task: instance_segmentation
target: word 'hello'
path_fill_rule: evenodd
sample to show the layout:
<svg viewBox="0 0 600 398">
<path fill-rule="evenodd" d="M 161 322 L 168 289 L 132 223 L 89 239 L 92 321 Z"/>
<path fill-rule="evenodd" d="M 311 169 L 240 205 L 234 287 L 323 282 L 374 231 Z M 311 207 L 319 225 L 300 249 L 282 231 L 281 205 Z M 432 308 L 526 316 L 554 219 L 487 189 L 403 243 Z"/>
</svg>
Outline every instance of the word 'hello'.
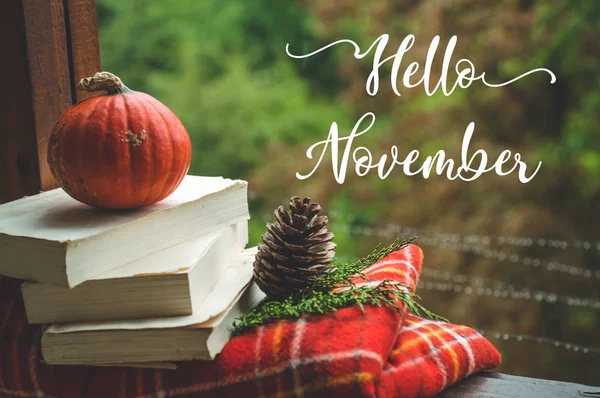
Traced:
<svg viewBox="0 0 600 398">
<path fill-rule="evenodd" d="M 392 165 L 386 167 L 387 155 L 383 155 L 379 161 L 373 164 L 373 156 L 366 147 L 358 147 L 352 153 L 357 175 L 364 176 L 372 169 L 377 168 L 379 177 L 383 180 L 390 174 L 395 165 L 401 165 L 406 175 L 422 174 L 427 180 L 434 167 L 438 175 L 445 174 L 448 179 L 453 180 L 459 178 L 465 181 L 473 181 L 485 173 L 492 171 L 501 176 L 507 175 L 518 169 L 518 178 L 523 183 L 529 182 L 538 172 L 542 162 L 538 163 L 537 167 L 531 175 L 526 175 L 527 165 L 521 161 L 521 156 L 518 152 L 513 155 L 514 165 L 507 171 L 503 167 L 511 158 L 511 150 L 503 151 L 492 166 L 488 167 L 488 156 L 485 150 L 479 149 L 468 159 L 468 147 L 474 131 L 474 122 L 468 125 L 463 138 L 461 156 L 462 165 L 454 170 L 454 160 L 447 159 L 444 150 L 438 151 L 434 157 L 427 157 L 420 168 L 413 170 L 411 166 L 419 156 L 419 150 L 412 150 L 404 160 L 398 160 L 398 149 L 394 145 L 391 150 Z M 434 86 L 431 80 L 431 71 L 440 40 L 440 36 L 434 36 L 428 50 L 424 67 L 420 79 L 415 79 L 421 65 L 417 62 L 410 63 L 402 75 L 402 85 L 407 88 L 414 88 L 422 85 L 427 95 L 432 97 L 440 88 L 445 97 L 450 95 L 459 87 L 466 90 L 473 82 L 480 80 L 486 87 L 496 88 L 506 86 L 515 82 L 528 75 L 538 72 L 547 72 L 550 76 L 550 84 L 555 83 L 556 77 L 553 72 L 545 68 L 533 69 L 508 81 L 500 83 L 491 83 L 485 80 L 485 71 L 477 75 L 475 66 L 472 61 L 462 58 L 455 63 L 454 69 L 457 75 L 454 84 L 449 85 L 448 78 L 452 57 L 457 41 L 457 36 L 452 36 L 448 43 L 444 54 L 440 76 Z M 285 50 L 289 57 L 298 59 L 307 58 L 342 43 L 350 43 L 354 48 L 354 58 L 363 59 L 374 50 L 372 70 L 366 82 L 366 92 L 374 97 L 379 91 L 380 66 L 392 60 L 390 79 L 393 91 L 397 96 L 401 96 L 398 83 L 403 56 L 414 46 L 415 35 L 409 35 L 404 38 L 395 54 L 382 59 L 384 52 L 389 41 L 389 35 L 385 34 L 378 37 L 366 51 L 361 52 L 360 47 L 354 41 L 347 39 L 338 40 L 308 54 L 296 55 L 290 53 L 288 43 Z M 355 138 L 367 132 L 375 122 L 375 114 L 368 112 L 356 124 L 350 136 L 340 138 L 336 122 L 332 123 L 327 140 L 317 142 L 307 150 L 306 155 L 309 159 L 313 158 L 312 154 L 314 149 L 323 145 L 323 151 L 313 170 L 307 175 L 296 173 L 297 179 L 307 179 L 317 170 L 330 144 L 334 177 L 339 184 L 344 183 L 352 144 Z M 348 140 L 340 164 L 338 157 L 338 142 Z M 372 117 L 371 122 L 367 128 L 358 132 L 360 126 L 366 117 Z M 478 165 L 473 165 L 477 158 L 481 159 Z"/>
<path fill-rule="evenodd" d="M 448 74 L 452 57 L 457 41 L 457 36 L 452 36 L 448 43 L 444 55 L 441 73 L 437 83 L 432 89 L 431 84 L 431 73 L 432 67 L 440 40 L 440 36 L 435 36 L 430 44 L 421 78 L 414 82 L 414 77 L 417 73 L 420 66 L 418 62 L 411 62 L 403 73 L 402 84 L 407 88 L 414 88 L 423 84 L 427 96 L 432 96 L 441 87 L 444 96 L 450 96 L 458 86 L 466 90 L 476 80 L 481 80 L 484 85 L 494 88 L 502 87 L 511 84 L 528 75 L 538 72 L 546 72 L 551 76 L 550 84 L 555 83 L 556 77 L 553 72 L 545 68 L 538 68 L 527 72 L 506 82 L 494 84 L 486 81 L 484 72 L 476 76 L 476 70 L 472 61 L 462 58 L 455 63 L 456 81 L 449 90 L 448 85 Z M 398 78 L 403 57 L 413 46 L 415 41 L 415 35 L 407 35 L 400 45 L 396 53 L 382 60 L 383 53 L 389 41 L 389 35 L 385 34 L 378 37 L 366 51 L 361 53 L 360 48 L 354 41 L 348 39 L 338 40 L 308 54 L 300 55 L 292 55 L 289 50 L 289 42 L 286 46 L 286 52 L 290 57 L 298 59 L 308 58 L 340 43 L 351 43 L 354 47 L 354 57 L 359 60 L 365 57 L 375 48 L 372 70 L 366 82 L 366 90 L 369 95 L 375 96 L 379 88 L 379 68 L 388 61 L 393 60 L 391 71 L 391 85 L 394 92 L 397 96 L 401 96 L 397 86 Z"/>
</svg>

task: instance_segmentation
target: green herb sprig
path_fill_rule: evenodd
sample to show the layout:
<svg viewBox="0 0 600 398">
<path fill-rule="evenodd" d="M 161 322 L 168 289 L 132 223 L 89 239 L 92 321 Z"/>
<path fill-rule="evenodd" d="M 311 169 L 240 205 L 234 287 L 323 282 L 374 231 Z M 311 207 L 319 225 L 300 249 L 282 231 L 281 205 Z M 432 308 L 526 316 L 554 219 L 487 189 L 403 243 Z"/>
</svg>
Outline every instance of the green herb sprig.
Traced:
<svg viewBox="0 0 600 398">
<path fill-rule="evenodd" d="M 421 298 L 414 293 L 408 292 L 404 286 L 394 281 L 384 280 L 376 286 L 358 286 L 349 279 L 353 278 L 368 279 L 362 272 L 368 267 L 389 254 L 406 246 L 417 238 L 413 238 L 395 241 L 387 247 L 377 246 L 370 255 L 353 263 L 348 263 L 337 265 L 328 273 L 322 277 L 314 280 L 310 285 L 282 301 L 270 300 L 266 299 L 255 308 L 234 322 L 233 336 L 237 336 L 251 329 L 277 319 L 298 318 L 304 315 L 315 314 L 322 314 L 350 306 L 357 305 L 364 310 L 365 305 L 392 307 L 400 311 L 401 307 L 398 303 L 402 303 L 410 313 L 432 319 L 446 320 L 426 309 L 417 301 Z M 341 288 L 336 293 L 330 292 L 335 288 Z"/>
</svg>

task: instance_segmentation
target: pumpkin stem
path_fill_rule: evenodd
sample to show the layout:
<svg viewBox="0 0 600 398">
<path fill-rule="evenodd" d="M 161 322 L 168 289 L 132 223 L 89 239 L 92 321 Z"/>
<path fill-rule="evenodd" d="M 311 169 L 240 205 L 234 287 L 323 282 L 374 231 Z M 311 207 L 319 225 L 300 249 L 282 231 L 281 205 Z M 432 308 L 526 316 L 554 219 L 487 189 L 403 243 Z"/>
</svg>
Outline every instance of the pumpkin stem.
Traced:
<svg viewBox="0 0 600 398">
<path fill-rule="evenodd" d="M 77 88 L 83 91 L 89 92 L 93 92 L 103 90 L 110 94 L 118 92 L 125 88 L 125 87 L 119 77 L 109 72 L 96 72 L 92 77 L 82 78 L 77 84 Z"/>
</svg>

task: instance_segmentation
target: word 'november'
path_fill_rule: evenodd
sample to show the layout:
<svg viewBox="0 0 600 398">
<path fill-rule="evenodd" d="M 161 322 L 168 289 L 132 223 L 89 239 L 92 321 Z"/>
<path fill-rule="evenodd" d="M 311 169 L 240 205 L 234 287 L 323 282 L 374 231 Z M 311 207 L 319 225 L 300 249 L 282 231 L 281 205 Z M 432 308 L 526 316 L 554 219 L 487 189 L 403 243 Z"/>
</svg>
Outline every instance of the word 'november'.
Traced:
<svg viewBox="0 0 600 398">
<path fill-rule="evenodd" d="M 434 168 L 437 175 L 445 174 L 449 180 L 460 179 L 464 181 L 472 181 L 478 178 L 483 174 L 492 171 L 501 176 L 506 176 L 518 169 L 518 178 L 523 183 L 529 182 L 537 173 L 541 165 L 540 161 L 536 169 L 527 176 L 527 165 L 522 161 L 519 153 L 512 154 L 510 150 L 504 150 L 498 157 L 494 163 L 488 166 L 488 155 L 483 149 L 479 149 L 469 156 L 469 147 L 475 126 L 473 122 L 468 125 L 463 138 L 461 150 L 461 165 L 455 169 L 455 160 L 447 158 L 444 150 L 438 150 L 434 156 L 427 156 L 423 161 L 421 167 L 414 166 L 420 155 L 418 150 L 411 150 L 403 160 L 399 159 L 399 152 L 396 146 L 391 147 L 389 158 L 386 154 L 382 155 L 379 160 L 374 162 L 374 157 L 367 147 L 360 146 L 353 149 L 354 139 L 366 133 L 373 125 L 375 121 L 375 114 L 368 112 L 356 124 L 350 135 L 346 137 L 339 137 L 337 123 L 333 122 L 327 139 L 314 144 L 307 149 L 306 156 L 310 159 L 314 159 L 313 152 L 322 145 L 321 153 L 314 167 L 310 173 L 304 175 L 296 173 L 298 179 L 303 180 L 312 176 L 319 167 L 329 149 L 331 154 L 331 161 L 334 178 L 341 185 L 345 180 L 351 153 L 357 175 L 364 176 L 372 170 L 376 168 L 380 179 L 386 179 L 397 165 L 402 166 L 404 175 L 411 176 L 421 174 L 426 180 L 431 174 Z M 372 118 L 369 124 L 364 130 L 358 131 L 363 121 L 368 118 Z M 340 160 L 340 149 L 338 144 L 343 141 L 347 141 Z M 506 165 L 512 158 L 514 162 L 509 169 L 505 169 Z"/>
</svg>

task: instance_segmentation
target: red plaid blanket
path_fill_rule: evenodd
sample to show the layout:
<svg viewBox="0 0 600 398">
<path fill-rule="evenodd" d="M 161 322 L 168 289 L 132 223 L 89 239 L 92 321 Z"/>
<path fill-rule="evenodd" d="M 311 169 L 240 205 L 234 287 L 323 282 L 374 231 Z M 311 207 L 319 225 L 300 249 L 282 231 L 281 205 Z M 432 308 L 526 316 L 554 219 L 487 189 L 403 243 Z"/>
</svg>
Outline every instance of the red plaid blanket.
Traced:
<svg viewBox="0 0 600 398">
<path fill-rule="evenodd" d="M 474 372 L 495 367 L 500 363 L 500 355 L 488 341 L 471 328 L 421 318 L 385 307 L 365 307 L 364 315 L 358 307 L 347 308 L 320 316 L 309 316 L 294 320 L 285 320 L 263 326 L 230 341 L 215 361 L 197 361 L 181 363 L 177 370 L 164 370 L 70 366 L 48 366 L 40 361 L 40 327 L 27 324 L 20 294 L 20 281 L 0 277 L 0 397 L 274 397 L 329 396 L 352 397 L 358 396 L 401 397 L 433 396 L 449 385 Z M 371 281 L 390 279 L 406 284 L 410 290 L 414 290 L 423 258 L 421 250 L 416 245 L 409 245 L 374 264 L 365 271 Z"/>
</svg>

